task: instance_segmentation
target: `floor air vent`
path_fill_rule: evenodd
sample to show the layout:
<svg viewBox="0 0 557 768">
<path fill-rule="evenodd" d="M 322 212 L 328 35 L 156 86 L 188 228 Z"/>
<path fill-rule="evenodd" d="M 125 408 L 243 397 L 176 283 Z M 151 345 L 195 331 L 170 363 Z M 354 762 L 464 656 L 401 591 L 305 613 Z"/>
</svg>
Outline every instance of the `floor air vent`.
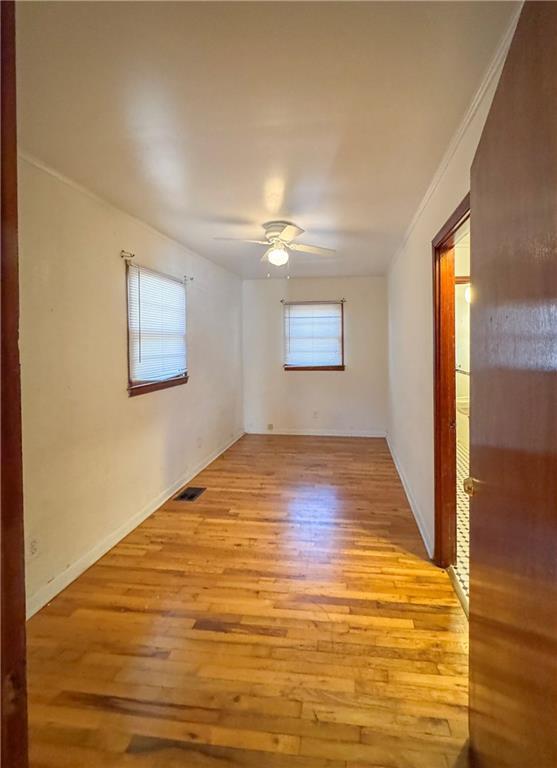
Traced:
<svg viewBox="0 0 557 768">
<path fill-rule="evenodd" d="M 173 500 L 176 501 L 193 501 L 197 499 L 207 488 L 199 487 L 188 486 L 188 487 L 179 493 Z"/>
</svg>

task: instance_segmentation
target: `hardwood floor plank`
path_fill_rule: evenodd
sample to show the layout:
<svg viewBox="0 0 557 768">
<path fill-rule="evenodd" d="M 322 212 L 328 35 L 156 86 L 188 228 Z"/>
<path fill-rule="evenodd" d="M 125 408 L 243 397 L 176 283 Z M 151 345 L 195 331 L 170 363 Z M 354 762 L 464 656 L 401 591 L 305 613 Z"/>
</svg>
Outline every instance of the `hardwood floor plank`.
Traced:
<svg viewBox="0 0 557 768">
<path fill-rule="evenodd" d="M 168 502 L 28 622 L 29 702 L 32 768 L 72 768 L 104 765 L 110 768 L 451 768 L 463 768 L 467 730 L 467 623 L 446 574 L 429 563 L 384 439 L 245 436 L 191 482 L 208 488 L 195 503 Z"/>
</svg>

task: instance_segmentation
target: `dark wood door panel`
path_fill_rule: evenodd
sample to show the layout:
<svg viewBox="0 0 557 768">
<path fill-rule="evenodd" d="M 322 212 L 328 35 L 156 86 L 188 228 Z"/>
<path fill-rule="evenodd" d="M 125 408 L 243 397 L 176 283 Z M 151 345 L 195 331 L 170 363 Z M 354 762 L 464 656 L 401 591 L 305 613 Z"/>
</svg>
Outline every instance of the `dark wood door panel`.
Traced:
<svg viewBox="0 0 557 768">
<path fill-rule="evenodd" d="M 27 764 L 27 735 L 25 633 L 25 591 L 24 566 L 20 378 L 18 336 L 19 326 L 18 252 L 17 247 L 17 158 L 15 54 L 15 4 L 10 0 L 4 0 L 0 5 L 1 77 L 1 132 L 0 194 L 1 242 L 1 443 L 2 463 L 1 486 L 1 581 L 1 768 L 25 768 Z"/>
<path fill-rule="evenodd" d="M 557 756 L 557 3 L 526 3 L 520 19 L 472 169 L 471 198 L 471 274 L 474 296 L 471 326 L 471 473 L 477 482 L 471 505 L 470 726 L 475 763 L 482 768 L 556 768 Z"/>
</svg>

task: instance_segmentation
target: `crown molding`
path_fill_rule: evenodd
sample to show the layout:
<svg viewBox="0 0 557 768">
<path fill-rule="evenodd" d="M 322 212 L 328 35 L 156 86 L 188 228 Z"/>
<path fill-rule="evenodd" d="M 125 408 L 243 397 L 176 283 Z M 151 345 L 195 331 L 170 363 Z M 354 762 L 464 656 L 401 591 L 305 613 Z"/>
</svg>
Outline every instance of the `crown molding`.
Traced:
<svg viewBox="0 0 557 768">
<path fill-rule="evenodd" d="M 427 190 L 419 204 L 417 209 L 404 235 L 403 240 L 389 263 L 388 272 L 393 268 L 402 252 L 403 252 L 411 234 L 428 204 L 444 177 L 451 161 L 457 150 L 469 126 L 477 112 L 485 95 L 494 79 L 500 75 L 507 54 L 522 10 L 523 2 L 521 2 L 519 7 L 513 16 L 502 38 L 469 107 L 451 140 Z"/>
<path fill-rule="evenodd" d="M 241 280 L 242 278 L 236 273 L 198 253 L 185 244 L 136 216 L 124 210 L 114 203 L 102 197 L 88 188 L 61 173 L 25 150 L 18 149 L 18 160 L 25 162 L 29 165 L 53 177 L 62 183 L 107 209 L 129 219 L 142 227 L 146 230 L 162 238 L 181 249 L 186 256 L 201 259 L 209 263 L 214 267 Z"/>
</svg>

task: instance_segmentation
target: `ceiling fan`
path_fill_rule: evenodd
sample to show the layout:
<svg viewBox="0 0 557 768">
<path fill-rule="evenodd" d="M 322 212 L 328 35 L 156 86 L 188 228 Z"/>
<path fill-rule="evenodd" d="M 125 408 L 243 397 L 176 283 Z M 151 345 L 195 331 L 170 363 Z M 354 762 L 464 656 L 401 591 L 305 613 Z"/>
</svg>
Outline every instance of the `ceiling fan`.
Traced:
<svg viewBox="0 0 557 768">
<path fill-rule="evenodd" d="M 236 241 L 267 246 L 261 260 L 276 266 L 281 266 L 287 263 L 289 259 L 289 250 L 321 255 L 326 255 L 336 252 L 332 249 L 292 242 L 305 231 L 298 226 L 286 221 L 271 221 L 263 224 L 265 240 L 255 240 L 238 238 L 216 237 L 215 240 Z"/>
</svg>

